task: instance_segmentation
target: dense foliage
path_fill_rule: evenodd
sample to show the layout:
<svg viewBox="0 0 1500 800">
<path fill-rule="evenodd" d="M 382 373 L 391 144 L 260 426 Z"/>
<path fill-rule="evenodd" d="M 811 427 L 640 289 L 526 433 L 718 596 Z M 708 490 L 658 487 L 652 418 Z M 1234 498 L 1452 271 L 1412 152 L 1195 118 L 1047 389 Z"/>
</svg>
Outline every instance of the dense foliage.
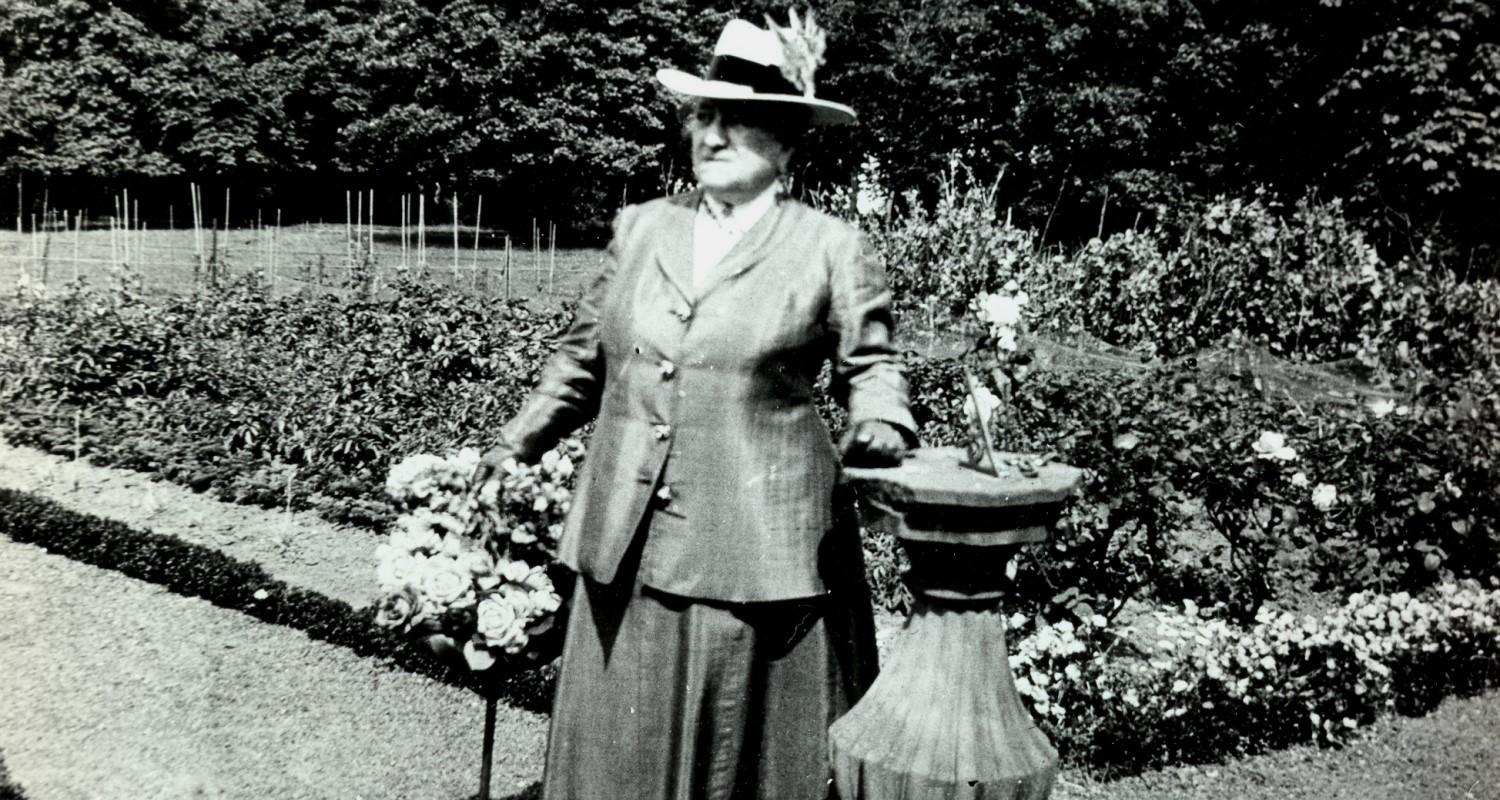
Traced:
<svg viewBox="0 0 1500 800">
<path fill-rule="evenodd" d="M 1446 583 L 1425 594 L 1357 592 L 1326 613 L 1299 614 L 1267 608 L 1248 626 L 1233 625 L 1191 604 L 1154 613 L 1152 633 L 1138 636 L 1134 647 L 1094 621 L 1047 625 L 1020 641 L 1012 660 L 1018 690 L 1069 760 L 1103 767 L 1105 772 L 1132 771 L 1200 758 L 1206 753 L 1237 755 L 1309 741 L 1338 745 L 1351 739 L 1359 727 L 1392 710 L 1413 714 L 1429 712 L 1443 696 L 1482 690 L 1500 683 L 1500 665 L 1494 656 L 1500 643 L 1500 590 L 1464 582 Z"/>
<path fill-rule="evenodd" d="M 1038 233 L 1005 220 L 991 186 L 964 183 L 956 167 L 932 211 L 863 220 L 888 260 L 905 329 L 939 343 L 911 356 L 914 409 L 927 444 L 956 444 L 966 433 L 958 360 L 943 355 L 943 338 L 963 329 L 968 298 L 1015 281 L 1029 292 L 1030 371 L 1014 388 L 1012 446 L 1086 468 L 1087 484 L 1047 546 L 1021 555 L 1014 593 L 1018 641 L 1064 644 L 1029 651 L 1032 707 L 1076 759 L 1122 767 L 1146 766 L 1185 742 L 1163 733 L 1152 748 L 1122 748 L 1109 737 L 1190 713 L 1193 730 L 1217 730 L 1230 751 L 1333 733 L 1389 700 L 1404 707 L 1448 686 L 1404 678 L 1398 685 L 1357 672 L 1367 697 L 1344 680 L 1355 672 L 1311 668 L 1328 660 L 1372 663 L 1357 649 L 1313 650 L 1275 670 L 1183 661 L 1170 668 L 1121 673 L 1117 666 L 1159 662 L 1137 632 L 1150 609 L 1191 608 L 1228 637 L 1207 648 L 1262 658 L 1257 648 L 1291 646 L 1292 629 L 1265 622 L 1272 608 L 1320 613 L 1363 591 L 1392 597 L 1500 577 L 1500 370 L 1496 362 L 1500 289 L 1493 281 L 1463 281 L 1431 263 L 1421 247 L 1400 261 L 1382 256 L 1336 202 L 1280 204 L 1265 196 L 1211 201 L 1184 215 L 1196 221 L 1180 232 L 1154 227 L 1117 233 L 1068 251 L 1038 247 Z M 10 440 L 152 471 L 226 498 L 272 505 L 309 504 L 338 519 L 380 526 L 392 517 L 380 494 L 387 471 L 408 455 L 478 444 L 514 410 L 565 318 L 429 286 L 398 284 L 386 292 L 273 295 L 250 278 L 148 303 L 135 291 L 126 268 L 118 284 L 39 294 L 31 287 L 0 307 L 0 393 Z M 1291 717 L 1286 705 L 1256 706 L 1224 729 L 1228 701 L 1246 702 L 1240 679 L 1258 686 L 1296 681 L 1319 718 Z M 867 539 L 867 574 L 881 604 L 901 608 L 900 553 L 888 538 Z M 1473 654 L 1488 630 L 1481 625 L 1443 639 L 1488 681 Z M 1430 666 L 1415 652 L 1381 665 L 1410 677 Z M 1143 699 L 1123 706 L 1094 691 L 1103 686 Z M 1183 712 L 1177 694 L 1200 704 Z"/>
<path fill-rule="evenodd" d="M 1244 3 L 1173 0 L 1022 0 L 1000 4 L 966 0 L 822 0 L 813 3 L 833 42 L 819 90 L 862 110 L 863 125 L 814 139 L 802 178 L 807 184 L 847 182 L 866 155 L 878 157 L 896 190 L 922 189 L 950 152 L 965 152 L 987 183 L 1003 172 L 1002 203 L 1046 240 L 1080 241 L 1092 233 L 1172 220 L 1185 202 L 1264 186 L 1285 199 L 1315 188 L 1374 221 L 1378 246 L 1395 252 L 1441 225 L 1455 246 L 1441 254 L 1454 266 L 1494 269 L 1492 209 L 1500 199 L 1500 20 L 1484 0 Z M 277 186 L 276 204 L 308 217 L 340 215 L 343 185 L 379 186 L 390 199 L 404 192 L 488 191 L 492 212 L 600 223 L 624 196 L 655 194 L 683 171 L 670 100 L 650 79 L 658 66 L 697 68 L 726 17 L 785 13 L 785 4 L 768 0 L 692 4 L 676 0 L 593 3 L 559 0 L 514 5 L 490 0 L 132 0 L 21 0 L 0 6 L 0 174 L 27 177 L 35 212 L 49 186 L 54 207 L 99 206 L 118 185 L 181 176 L 251 188 Z M 180 194 L 181 180 L 152 185 Z"/>
<path fill-rule="evenodd" d="M 251 277 L 204 294 L 147 302 L 132 291 L 107 292 L 79 289 L 47 302 L 7 307 L 3 325 L 12 344 L 0 357 L 1 380 L 14 440 L 69 454 L 77 447 L 107 462 L 161 473 L 169 479 L 234 500 L 275 506 L 315 498 L 332 517 L 369 524 L 389 519 L 381 490 L 390 464 L 411 453 L 490 443 L 487 435 L 512 414 L 548 351 L 550 336 L 564 320 L 560 315 L 535 315 L 521 305 L 477 298 L 414 283 L 398 285 L 387 299 L 346 299 L 332 293 L 274 298 Z"/>
</svg>

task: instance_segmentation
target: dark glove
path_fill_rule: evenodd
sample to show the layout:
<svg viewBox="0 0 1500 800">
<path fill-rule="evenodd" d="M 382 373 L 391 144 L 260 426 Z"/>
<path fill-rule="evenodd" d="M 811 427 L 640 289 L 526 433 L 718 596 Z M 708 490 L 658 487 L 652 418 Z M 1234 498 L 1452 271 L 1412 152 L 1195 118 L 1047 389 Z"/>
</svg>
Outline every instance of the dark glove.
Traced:
<svg viewBox="0 0 1500 800">
<path fill-rule="evenodd" d="M 905 431 L 891 424 L 878 420 L 866 420 L 858 424 L 844 435 L 840 447 L 843 463 L 848 466 L 859 467 L 885 467 L 899 465 L 912 446 Z"/>
</svg>

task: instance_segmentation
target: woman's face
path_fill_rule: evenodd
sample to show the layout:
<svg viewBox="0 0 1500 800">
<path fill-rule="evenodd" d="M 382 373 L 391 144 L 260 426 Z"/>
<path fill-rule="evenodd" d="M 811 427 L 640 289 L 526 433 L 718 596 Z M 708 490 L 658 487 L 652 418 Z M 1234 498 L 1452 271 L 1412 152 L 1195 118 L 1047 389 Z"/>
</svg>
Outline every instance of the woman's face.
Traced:
<svg viewBox="0 0 1500 800">
<path fill-rule="evenodd" d="M 767 129 L 755 124 L 752 109 L 702 100 L 688 120 L 694 171 L 699 184 L 718 199 L 734 204 L 751 200 L 769 186 L 784 169 L 792 151 Z"/>
</svg>

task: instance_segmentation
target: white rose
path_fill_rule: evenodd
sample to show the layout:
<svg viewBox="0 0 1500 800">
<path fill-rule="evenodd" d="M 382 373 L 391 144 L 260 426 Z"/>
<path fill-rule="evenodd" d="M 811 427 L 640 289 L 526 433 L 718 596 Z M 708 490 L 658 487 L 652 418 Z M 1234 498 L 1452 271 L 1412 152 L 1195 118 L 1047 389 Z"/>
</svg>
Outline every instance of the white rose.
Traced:
<svg viewBox="0 0 1500 800">
<path fill-rule="evenodd" d="M 1293 486 L 1299 488 L 1306 488 L 1309 484 L 1309 480 L 1304 472 L 1299 471 L 1291 476 L 1290 481 Z"/>
<path fill-rule="evenodd" d="M 514 584 L 507 583 L 502 585 L 498 591 L 498 597 L 510 606 L 517 617 L 524 620 L 534 615 L 537 610 L 532 602 L 531 593 L 524 587 Z"/>
<path fill-rule="evenodd" d="M 548 589 L 531 591 L 529 600 L 538 613 L 545 614 L 551 614 L 559 610 L 561 603 L 561 598 L 556 592 Z"/>
<path fill-rule="evenodd" d="M 513 561 L 507 561 L 499 565 L 499 572 L 501 576 L 505 581 L 519 584 L 524 583 L 531 572 L 532 567 L 521 561 L 515 560 Z"/>
<path fill-rule="evenodd" d="M 419 584 L 425 571 L 427 557 L 421 554 L 403 553 L 392 550 L 386 553 L 387 557 L 383 558 L 377 566 L 377 579 L 382 591 L 395 592 L 408 585 Z"/>
<path fill-rule="evenodd" d="M 476 629 L 478 634 L 483 637 L 493 646 L 516 624 L 516 614 L 511 605 L 496 597 L 487 597 L 479 602 L 476 613 Z"/>
<path fill-rule="evenodd" d="M 463 568 L 470 574 L 477 577 L 495 575 L 495 562 L 491 555 L 483 550 L 473 550 L 463 553 L 458 559 Z"/>
<path fill-rule="evenodd" d="M 1022 313 L 1022 303 L 1019 298 L 1000 294 L 983 295 L 980 301 L 980 317 L 994 326 L 1014 326 L 1020 322 Z"/>
<path fill-rule="evenodd" d="M 424 552 L 429 553 L 438 551 L 442 545 L 442 537 L 430 526 L 429 515 L 422 513 L 420 514 L 406 514 L 398 518 L 397 525 L 391 534 L 391 544 L 398 549 L 408 552 Z"/>
<path fill-rule="evenodd" d="M 1390 414 L 1395 411 L 1396 405 L 1394 401 L 1388 398 L 1380 398 L 1368 401 L 1366 407 L 1374 417 L 1381 418 Z"/>
<path fill-rule="evenodd" d="M 1336 503 L 1338 495 L 1335 487 L 1330 484 L 1323 483 L 1314 488 L 1311 495 L 1312 502 L 1317 509 L 1321 511 L 1327 511 Z"/>
<path fill-rule="evenodd" d="M 421 576 L 420 586 L 426 597 L 433 602 L 445 606 L 457 602 L 472 587 L 469 572 L 455 559 L 444 556 L 428 558 Z"/>
<path fill-rule="evenodd" d="M 1284 435 L 1273 431 L 1263 431 L 1258 440 L 1252 444 L 1252 449 L 1256 451 L 1257 457 L 1261 458 L 1285 461 L 1296 460 L 1298 456 L 1296 450 L 1287 445 Z"/>
<path fill-rule="evenodd" d="M 509 603 L 497 597 L 490 597 L 480 602 L 477 612 L 476 632 L 484 638 L 490 647 L 499 647 L 510 653 L 517 653 L 524 647 L 528 640 L 523 622 Z"/>
<path fill-rule="evenodd" d="M 431 474 L 444 466 L 444 460 L 432 454 L 415 454 L 396 464 L 388 473 L 386 489 L 388 495 L 398 501 L 404 501 L 409 497 L 425 497 L 431 489 Z"/>
<path fill-rule="evenodd" d="M 1008 327 L 1003 327 L 995 329 L 996 346 L 1003 350 L 1010 351 L 1014 351 L 1018 349 L 1018 343 L 1016 337 L 1016 329 Z"/>
</svg>

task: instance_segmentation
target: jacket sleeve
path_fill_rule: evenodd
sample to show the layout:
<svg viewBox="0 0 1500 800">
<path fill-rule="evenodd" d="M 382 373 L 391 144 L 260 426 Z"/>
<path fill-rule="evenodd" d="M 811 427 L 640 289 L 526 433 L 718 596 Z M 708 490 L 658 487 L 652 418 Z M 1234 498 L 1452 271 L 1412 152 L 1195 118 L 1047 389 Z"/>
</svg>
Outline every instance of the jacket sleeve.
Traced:
<svg viewBox="0 0 1500 800">
<path fill-rule="evenodd" d="M 536 385 L 514 417 L 500 429 L 500 445 L 510 448 L 521 461 L 533 462 L 561 438 L 595 417 L 599 408 L 606 366 L 600 339 L 600 323 L 603 306 L 618 266 L 620 239 L 636 207 L 627 207 L 614 220 L 613 234 L 599 273 L 580 298 L 573 321 L 544 367 Z"/>
<path fill-rule="evenodd" d="M 903 361 L 893 342 L 894 320 L 884 266 L 873 246 L 863 234 L 852 231 L 830 255 L 830 327 L 837 338 L 832 387 L 835 399 L 847 408 L 852 426 L 868 420 L 884 421 L 901 429 L 912 444 L 917 441 L 917 426 L 911 414 Z"/>
</svg>

